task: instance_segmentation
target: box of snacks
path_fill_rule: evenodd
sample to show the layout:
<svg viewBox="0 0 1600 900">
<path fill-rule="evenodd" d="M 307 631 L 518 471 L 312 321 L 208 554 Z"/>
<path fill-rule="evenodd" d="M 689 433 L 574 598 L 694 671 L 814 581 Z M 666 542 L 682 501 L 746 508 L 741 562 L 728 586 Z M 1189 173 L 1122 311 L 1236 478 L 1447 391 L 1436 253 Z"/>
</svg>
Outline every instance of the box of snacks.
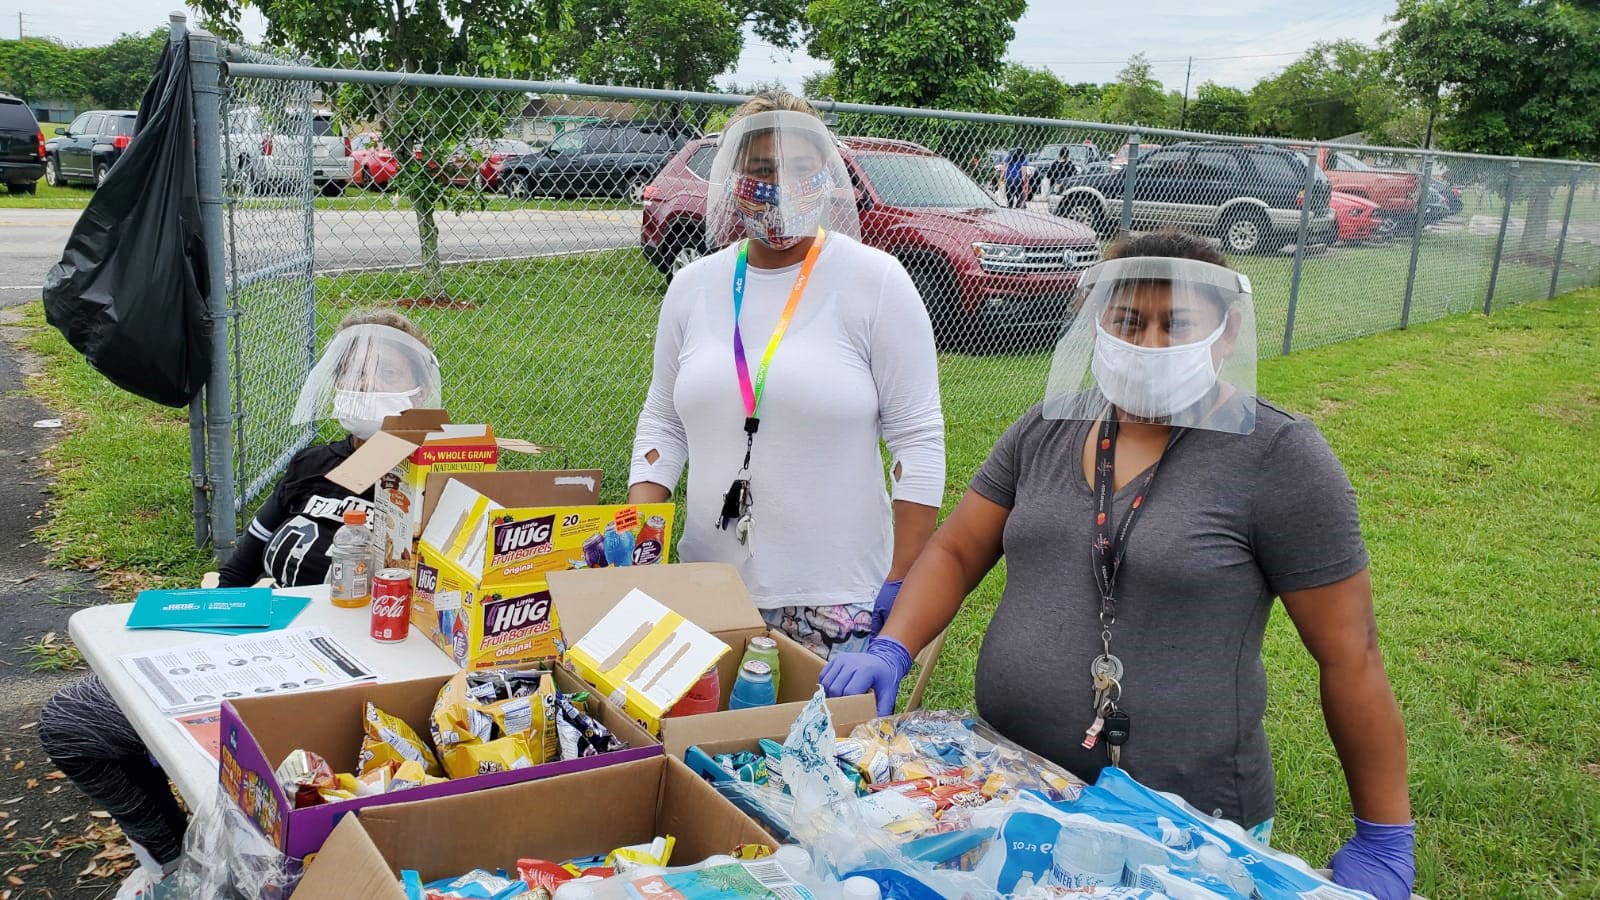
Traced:
<svg viewBox="0 0 1600 900">
<path fill-rule="evenodd" d="M 552 896 L 567 881 L 625 876 L 632 867 L 686 866 L 730 856 L 729 862 L 763 857 L 777 847 L 774 838 L 676 760 L 660 757 L 483 792 L 368 808 L 340 821 L 322 849 L 308 864 L 295 900 L 340 900 L 357 897 L 379 900 L 408 900 L 404 878 L 439 897 Z"/>
<path fill-rule="evenodd" d="M 221 707 L 220 786 L 280 850 L 298 859 L 316 851 L 345 812 L 373 806 L 461 794 L 661 755 L 659 742 L 569 673 L 562 669 L 457 673 L 452 677 L 357 685 L 321 692 L 230 700 Z"/>
</svg>

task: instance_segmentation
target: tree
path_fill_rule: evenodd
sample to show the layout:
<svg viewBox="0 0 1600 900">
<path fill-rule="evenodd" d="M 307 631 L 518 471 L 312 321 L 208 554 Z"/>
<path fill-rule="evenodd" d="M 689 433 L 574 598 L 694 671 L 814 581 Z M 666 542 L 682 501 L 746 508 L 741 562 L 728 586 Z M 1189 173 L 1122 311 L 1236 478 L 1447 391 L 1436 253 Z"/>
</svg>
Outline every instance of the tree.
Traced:
<svg viewBox="0 0 1600 900">
<path fill-rule="evenodd" d="M 1151 67 L 1145 55 L 1141 53 L 1132 57 L 1120 73 L 1116 82 L 1106 87 L 1101 100 L 1101 119 L 1107 122 L 1159 126 L 1168 124 L 1174 112 L 1161 82 L 1151 75 Z"/>
<path fill-rule="evenodd" d="M 88 86 L 78 56 L 83 52 L 46 38 L 25 38 L 16 40 L 0 40 L 0 90 L 31 101 L 54 100 L 80 101 L 87 98 Z"/>
<path fill-rule="evenodd" d="M 719 0 L 602 0 L 574 6 L 573 27 L 551 40 L 552 65 L 557 74 L 574 76 L 584 82 L 622 84 L 653 88 L 710 89 L 714 78 L 736 63 L 743 42 L 738 19 L 733 9 Z"/>
<path fill-rule="evenodd" d="M 995 112 L 1018 116 L 1044 118 L 1061 118 L 1066 95 L 1065 85 L 1048 69 L 1036 68 L 1013 63 L 1005 66 L 1001 76 Z"/>
<path fill-rule="evenodd" d="M 1448 114 L 1439 131 L 1441 143 L 1449 149 L 1493 154 L 1595 159 L 1600 153 L 1600 20 L 1600 4 L 1570 0 L 1447 0 L 1402 0 L 1393 18 L 1399 25 L 1384 36 L 1390 72 L 1417 98 L 1441 103 Z M 1526 191 L 1529 201 L 1522 246 L 1525 252 L 1544 245 L 1553 190 L 1553 167 L 1526 167 L 1519 192 Z"/>
<path fill-rule="evenodd" d="M 135 109 L 152 78 L 164 47 L 169 39 L 169 30 L 163 27 L 144 35 L 125 33 L 107 45 L 81 50 L 85 58 L 88 92 L 100 107 Z"/>
<path fill-rule="evenodd" d="M 242 8 L 257 8 L 267 22 L 266 43 L 288 47 L 326 64 L 353 63 L 373 68 L 410 72 L 487 68 L 508 76 L 543 74 L 549 67 L 544 37 L 571 22 L 562 0 L 419 0 L 403 5 L 385 0 L 195 0 L 194 5 L 222 34 L 238 35 L 237 21 Z M 385 85 L 361 92 L 360 113 L 377 121 L 402 166 L 392 182 L 409 199 L 416 218 L 428 300 L 445 298 L 436 211 L 440 206 L 457 212 L 482 206 L 481 194 L 451 191 L 438 166 L 465 138 L 502 123 L 507 112 L 500 106 L 517 98 L 499 92 L 420 90 Z"/>
<path fill-rule="evenodd" d="M 1203 131 L 1232 134 L 1251 134 L 1250 99 L 1246 92 L 1238 88 L 1223 86 L 1208 81 L 1199 85 L 1194 98 L 1189 102 L 1186 119 L 1186 127 Z"/>
<path fill-rule="evenodd" d="M 831 69 L 824 69 L 807 76 L 802 83 L 802 92 L 803 96 L 814 99 L 829 98 L 837 99 L 841 91 L 839 84 Z"/>
<path fill-rule="evenodd" d="M 876 0 L 812 0 L 806 10 L 810 54 L 831 63 L 842 100 L 913 107 L 976 109 L 991 108 L 1005 50 L 1015 34 L 1014 25 L 1026 9 L 1026 0 L 900 0 L 891 4 Z"/>
<path fill-rule="evenodd" d="M 1304 138 L 1329 139 L 1379 126 L 1392 116 L 1401 104 L 1377 51 L 1358 42 L 1345 40 L 1317 44 L 1276 76 L 1259 82 L 1250 93 L 1253 131 L 1263 134 Z"/>
<path fill-rule="evenodd" d="M 1100 121 L 1101 104 L 1107 86 L 1088 82 L 1065 85 L 1063 92 L 1063 117 L 1071 119 L 1089 121 Z"/>
</svg>

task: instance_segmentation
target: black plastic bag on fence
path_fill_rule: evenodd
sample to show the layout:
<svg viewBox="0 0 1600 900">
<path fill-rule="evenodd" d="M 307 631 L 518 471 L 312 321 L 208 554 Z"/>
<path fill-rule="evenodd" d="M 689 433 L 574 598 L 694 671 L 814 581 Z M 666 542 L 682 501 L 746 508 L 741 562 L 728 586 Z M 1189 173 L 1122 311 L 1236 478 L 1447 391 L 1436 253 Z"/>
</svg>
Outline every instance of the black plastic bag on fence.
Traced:
<svg viewBox="0 0 1600 900">
<path fill-rule="evenodd" d="M 165 405 L 182 406 L 190 402 L 207 380 L 211 359 L 206 314 L 206 292 L 209 285 L 205 243 L 202 235 L 195 165 L 195 135 L 187 43 L 168 43 L 141 102 L 132 141 L 97 189 L 73 229 L 62 256 L 45 277 L 43 297 L 46 317 L 97 370 L 122 389 Z"/>
</svg>

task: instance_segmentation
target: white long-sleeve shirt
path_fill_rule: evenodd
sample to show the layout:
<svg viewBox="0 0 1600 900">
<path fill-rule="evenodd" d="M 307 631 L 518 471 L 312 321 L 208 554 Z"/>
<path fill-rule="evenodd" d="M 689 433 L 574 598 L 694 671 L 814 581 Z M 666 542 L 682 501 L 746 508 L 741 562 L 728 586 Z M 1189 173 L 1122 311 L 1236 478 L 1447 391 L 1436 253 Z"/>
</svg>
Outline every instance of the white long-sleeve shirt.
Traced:
<svg viewBox="0 0 1600 900">
<path fill-rule="evenodd" d="M 927 312 L 910 278 L 895 258 L 842 235 L 830 233 L 768 373 L 750 467 L 753 531 L 749 549 L 740 546 L 733 530 L 716 528 L 723 497 L 739 471 L 746 448 L 745 413 L 734 363 L 732 289 L 736 244 L 680 270 L 664 298 L 656 336 L 652 382 L 638 422 L 629 483 L 652 482 L 675 489 L 688 463 L 687 521 L 680 524 L 679 558 L 685 561 L 719 561 L 735 564 L 759 608 L 872 602 L 893 559 L 892 514 L 886 483 L 892 482 L 893 499 L 940 507 L 945 479 L 944 435 L 934 341 Z M 740 328 L 753 382 L 768 341 L 800 269 L 799 264 L 774 271 L 749 267 Z M 899 467 L 899 479 L 887 478 L 879 438 L 890 450 L 889 474 Z"/>
</svg>

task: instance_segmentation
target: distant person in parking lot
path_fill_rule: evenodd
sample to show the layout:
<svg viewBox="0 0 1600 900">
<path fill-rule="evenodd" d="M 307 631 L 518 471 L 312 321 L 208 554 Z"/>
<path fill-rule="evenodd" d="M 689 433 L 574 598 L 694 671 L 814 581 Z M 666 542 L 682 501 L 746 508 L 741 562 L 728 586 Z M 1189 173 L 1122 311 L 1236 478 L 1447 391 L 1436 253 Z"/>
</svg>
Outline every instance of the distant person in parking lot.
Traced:
<svg viewBox="0 0 1600 900">
<path fill-rule="evenodd" d="M 1026 152 L 1020 147 L 1015 147 L 1011 152 L 1005 163 L 1004 180 L 1008 208 L 1025 208 L 1029 184 Z"/>
<path fill-rule="evenodd" d="M 725 562 L 736 566 L 767 622 L 822 656 L 864 648 L 895 602 L 900 582 L 932 533 L 944 491 L 945 453 L 935 348 L 929 316 L 907 271 L 895 257 L 863 244 L 852 182 L 835 140 L 806 100 L 778 90 L 758 95 L 739 109 L 722 135 L 707 180 L 705 246 L 715 251 L 683 268 L 669 284 L 656 330 L 653 375 L 636 429 L 628 495 L 630 503 L 667 501 L 688 466 L 680 560 Z"/>
<path fill-rule="evenodd" d="M 1063 147 L 1060 151 L 1058 158 L 1048 166 L 1046 172 L 1052 192 L 1059 193 L 1062 185 L 1068 179 L 1077 174 L 1077 168 L 1073 161 L 1067 148 Z"/>
</svg>

